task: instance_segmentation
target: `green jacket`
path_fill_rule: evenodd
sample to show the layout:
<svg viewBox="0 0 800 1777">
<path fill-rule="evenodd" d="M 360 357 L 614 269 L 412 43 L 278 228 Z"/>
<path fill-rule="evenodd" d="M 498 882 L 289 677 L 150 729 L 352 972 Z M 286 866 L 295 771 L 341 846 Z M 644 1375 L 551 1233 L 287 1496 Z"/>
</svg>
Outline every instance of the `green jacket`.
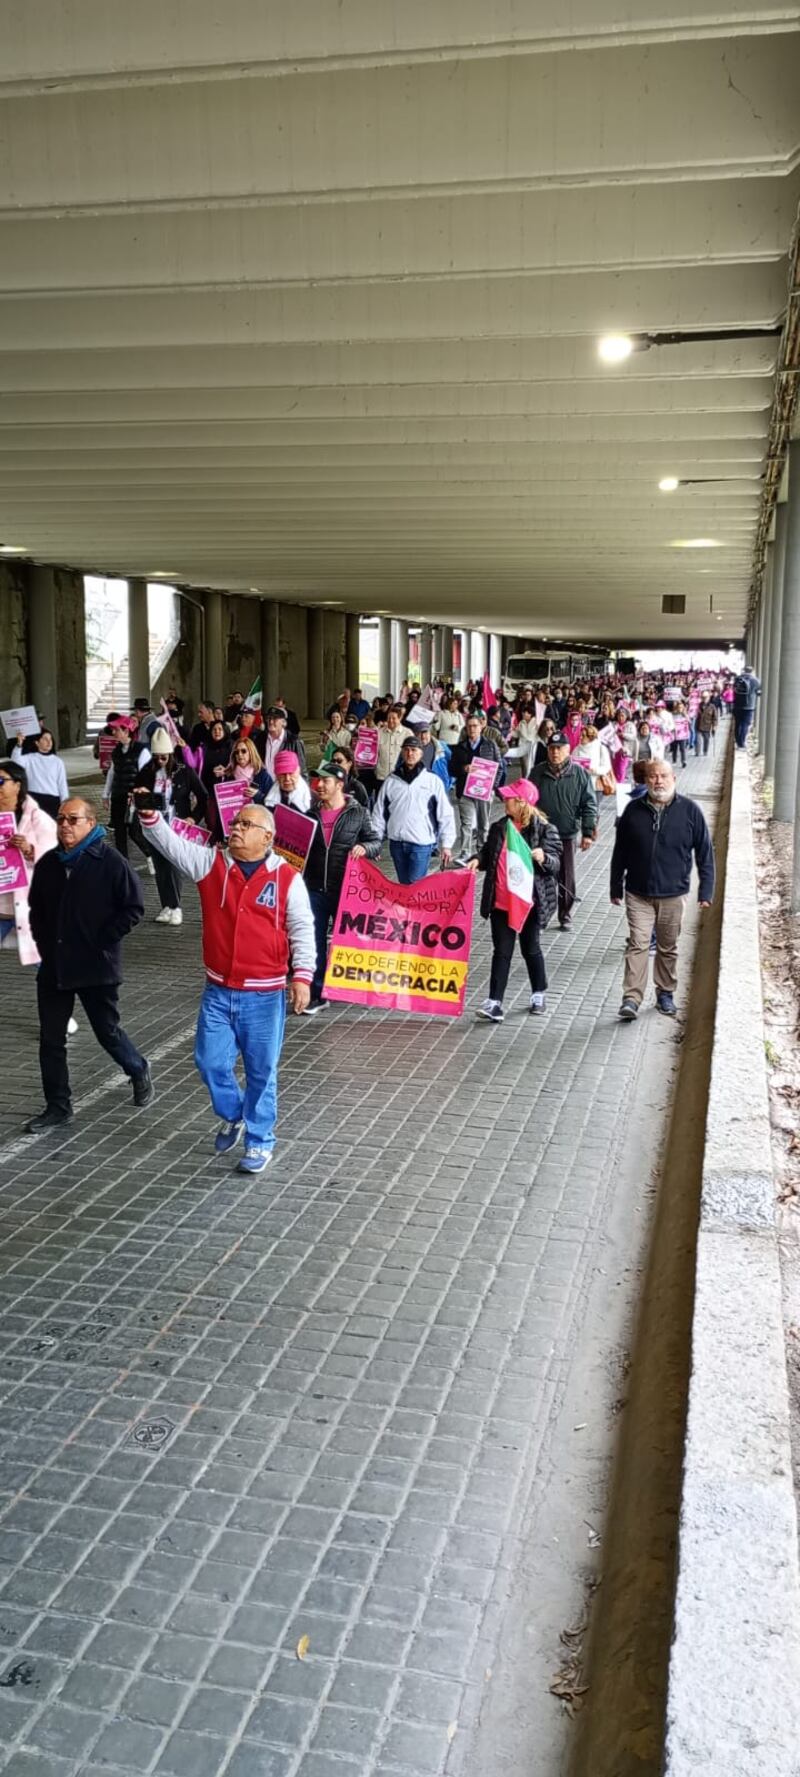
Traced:
<svg viewBox="0 0 800 1777">
<path fill-rule="evenodd" d="M 555 827 L 562 839 L 574 838 L 580 833 L 582 837 L 593 837 L 598 825 L 598 808 L 595 786 L 590 773 L 570 759 L 559 775 L 553 773 L 547 760 L 533 767 L 528 776 L 539 791 L 538 813 Z"/>
</svg>

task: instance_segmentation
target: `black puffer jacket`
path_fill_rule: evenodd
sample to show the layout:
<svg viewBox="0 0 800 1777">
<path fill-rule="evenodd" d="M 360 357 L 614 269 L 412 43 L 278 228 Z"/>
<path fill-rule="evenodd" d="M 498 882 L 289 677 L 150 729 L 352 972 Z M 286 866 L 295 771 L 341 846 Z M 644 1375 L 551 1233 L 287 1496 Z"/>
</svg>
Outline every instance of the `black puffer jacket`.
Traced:
<svg viewBox="0 0 800 1777">
<path fill-rule="evenodd" d="M 561 839 L 555 827 L 534 815 L 528 826 L 521 830 L 521 835 L 532 851 L 541 847 L 545 854 L 545 865 L 534 864 L 534 905 L 541 928 L 545 928 L 555 911 L 557 902 L 557 881 L 562 851 Z M 480 906 L 481 917 L 488 919 L 493 908 L 498 863 L 506 836 L 507 817 L 502 817 L 491 824 L 479 858 L 479 869 L 485 873 Z"/>
<path fill-rule="evenodd" d="M 114 748 L 111 758 L 113 772 L 109 796 L 115 800 L 125 798 L 129 795 L 137 779 L 141 766 L 142 759 L 149 751 L 144 743 L 134 739 L 125 749 L 119 742 Z"/>
<path fill-rule="evenodd" d="M 381 838 L 368 809 L 348 796 L 336 823 L 328 846 L 326 846 L 319 815 L 320 804 L 316 799 L 312 800 L 308 815 L 318 821 L 310 849 L 304 875 L 305 884 L 309 892 L 325 892 L 338 898 L 348 857 L 356 845 L 362 845 L 369 860 L 377 857 L 381 848 Z"/>
<path fill-rule="evenodd" d="M 185 765 L 176 765 L 171 775 L 171 787 L 172 791 L 171 810 L 177 817 L 202 823 L 205 817 L 208 795 L 205 785 L 193 769 Z M 153 789 L 158 769 L 154 760 L 150 760 L 139 772 L 136 779 L 136 788 Z"/>
</svg>

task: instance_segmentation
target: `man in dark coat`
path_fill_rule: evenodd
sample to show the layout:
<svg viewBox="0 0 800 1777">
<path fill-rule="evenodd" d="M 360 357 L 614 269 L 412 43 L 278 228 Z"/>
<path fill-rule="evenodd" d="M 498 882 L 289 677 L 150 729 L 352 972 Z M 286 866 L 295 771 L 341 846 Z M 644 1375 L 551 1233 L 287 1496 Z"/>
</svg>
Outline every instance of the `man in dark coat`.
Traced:
<svg viewBox="0 0 800 1777">
<path fill-rule="evenodd" d="M 613 905 L 621 906 L 624 898 L 629 927 L 620 1018 L 625 1022 L 636 1020 L 646 989 L 652 932 L 656 939 L 654 978 L 657 1011 L 674 1018 L 678 944 L 694 859 L 699 879 L 698 898 L 701 909 L 712 905 L 715 883 L 715 864 L 712 840 L 700 805 L 676 792 L 674 771 L 666 761 L 652 760 L 645 765 L 646 796 L 629 803 L 619 820 L 611 863 L 610 896 Z"/>
<path fill-rule="evenodd" d="M 119 987 L 122 979 L 121 941 L 143 917 L 144 905 L 140 883 L 125 859 L 107 844 L 91 804 L 76 796 L 62 803 L 57 818 L 58 848 L 42 855 L 34 870 L 29 895 L 30 927 L 41 958 L 37 989 L 40 1030 L 40 1064 L 46 1105 L 44 1111 L 27 1122 L 26 1131 L 34 1133 L 66 1123 L 73 1117 L 66 1047 L 67 1028 L 77 994 L 98 1042 L 133 1082 L 133 1103 L 140 1108 L 150 1103 L 154 1095 L 149 1066 L 121 1026 L 118 1007 Z"/>
</svg>

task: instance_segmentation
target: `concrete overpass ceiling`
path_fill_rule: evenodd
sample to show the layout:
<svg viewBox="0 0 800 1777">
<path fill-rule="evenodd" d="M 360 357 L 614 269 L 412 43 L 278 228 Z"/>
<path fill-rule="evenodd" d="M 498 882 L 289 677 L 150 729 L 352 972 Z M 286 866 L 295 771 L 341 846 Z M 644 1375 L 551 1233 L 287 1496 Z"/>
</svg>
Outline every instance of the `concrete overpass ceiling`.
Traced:
<svg viewBox="0 0 800 1777">
<path fill-rule="evenodd" d="M 588 0 L 329 0 L 219 1 L 0 0 L 0 541 L 47 561 L 153 575 L 359 610 L 586 639 L 615 632 L 629 642 L 670 636 L 728 638 L 740 633 L 747 607 L 780 325 L 787 300 L 787 257 L 800 197 L 800 7 L 740 0 L 666 10 L 656 1 Z M 723 335 L 640 350 L 616 368 L 600 363 L 596 340 L 608 331 Z M 686 615 L 661 619 L 662 595 L 685 592 Z M 657 488 L 667 474 L 681 483 L 670 495 Z"/>
</svg>

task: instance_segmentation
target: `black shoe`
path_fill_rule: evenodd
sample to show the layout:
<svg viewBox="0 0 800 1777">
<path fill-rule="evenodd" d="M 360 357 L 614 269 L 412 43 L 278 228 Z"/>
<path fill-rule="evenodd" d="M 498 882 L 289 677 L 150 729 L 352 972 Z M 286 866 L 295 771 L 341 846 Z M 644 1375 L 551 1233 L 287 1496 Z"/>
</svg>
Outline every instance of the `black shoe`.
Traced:
<svg viewBox="0 0 800 1777">
<path fill-rule="evenodd" d="M 562 931 L 570 931 L 572 922 L 570 917 L 568 917 L 559 921 L 559 929 Z"/>
<path fill-rule="evenodd" d="M 132 1076 L 133 1094 L 133 1104 L 139 1108 L 144 1108 L 152 1102 L 155 1094 L 149 1066 L 146 1062 L 144 1068 L 136 1075 Z"/>
<path fill-rule="evenodd" d="M 71 1106 L 65 1109 L 61 1107 L 48 1105 L 42 1112 L 28 1121 L 25 1126 L 25 1133 L 36 1133 L 66 1124 L 73 1119 L 74 1113 Z"/>
</svg>

